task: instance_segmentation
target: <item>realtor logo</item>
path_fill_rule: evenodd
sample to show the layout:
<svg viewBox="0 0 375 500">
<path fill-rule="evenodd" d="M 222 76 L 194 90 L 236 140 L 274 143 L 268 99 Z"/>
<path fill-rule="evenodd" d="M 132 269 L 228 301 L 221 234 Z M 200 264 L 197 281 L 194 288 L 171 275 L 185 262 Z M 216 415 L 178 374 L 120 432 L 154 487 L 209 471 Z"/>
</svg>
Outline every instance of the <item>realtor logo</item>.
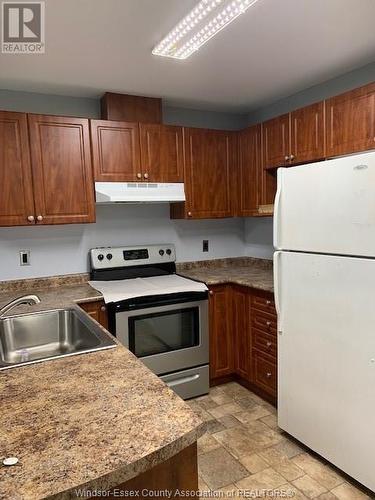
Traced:
<svg viewBox="0 0 375 500">
<path fill-rule="evenodd" d="M 44 18 L 45 2 L 12 2 L 2 2 L 2 52 L 10 54 L 43 54 L 45 51 L 45 27 Z"/>
</svg>

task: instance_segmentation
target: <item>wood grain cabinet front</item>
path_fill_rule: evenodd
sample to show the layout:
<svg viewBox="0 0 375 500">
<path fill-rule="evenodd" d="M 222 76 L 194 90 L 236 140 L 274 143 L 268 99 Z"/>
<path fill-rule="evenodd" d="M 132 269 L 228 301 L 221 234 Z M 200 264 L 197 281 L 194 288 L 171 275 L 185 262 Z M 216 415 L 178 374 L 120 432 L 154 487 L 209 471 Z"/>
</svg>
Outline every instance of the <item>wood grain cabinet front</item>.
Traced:
<svg viewBox="0 0 375 500">
<path fill-rule="evenodd" d="M 103 300 L 93 301 L 79 304 L 79 306 L 101 325 L 108 330 L 108 315 L 106 306 Z"/>
<path fill-rule="evenodd" d="M 242 216 L 249 216 L 258 215 L 259 204 L 261 203 L 262 175 L 261 129 L 260 124 L 239 132 L 238 143 L 238 150 L 239 154 L 237 180 L 237 193 L 235 193 L 235 197 L 238 201 L 237 215 Z"/>
<path fill-rule="evenodd" d="M 34 192 L 37 224 L 62 224 L 95 222 L 95 206 L 89 131 L 89 123 L 87 119 L 30 114 L 28 117 Z"/>
<path fill-rule="evenodd" d="M 367 85 L 331 98 L 326 101 L 326 128 L 327 156 L 330 157 L 364 151 L 375 148 L 375 82 Z"/>
<path fill-rule="evenodd" d="M 0 226 L 11 226 L 35 224 L 35 211 L 28 136 L 27 115 L 23 113 L 0 111 Z"/>
</svg>

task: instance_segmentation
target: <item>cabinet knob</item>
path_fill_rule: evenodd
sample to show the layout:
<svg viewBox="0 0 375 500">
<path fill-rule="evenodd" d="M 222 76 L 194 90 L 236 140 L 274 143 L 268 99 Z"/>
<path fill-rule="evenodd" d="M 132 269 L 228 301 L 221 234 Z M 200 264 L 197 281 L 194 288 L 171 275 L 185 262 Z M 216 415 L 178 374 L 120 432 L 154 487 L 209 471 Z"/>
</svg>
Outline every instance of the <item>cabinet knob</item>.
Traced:
<svg viewBox="0 0 375 500">
<path fill-rule="evenodd" d="M 143 178 L 142 177 L 142 174 L 141 173 L 137 173 L 136 177 L 139 179 Z"/>
<path fill-rule="evenodd" d="M 296 158 L 295 157 L 292 153 L 290 156 L 290 160 L 292 161 Z"/>
<path fill-rule="evenodd" d="M 267 327 L 270 327 L 271 325 L 271 321 L 267 321 L 266 323 Z"/>
<path fill-rule="evenodd" d="M 43 221 L 43 216 L 42 215 L 38 215 L 37 217 L 37 221 Z"/>
<path fill-rule="evenodd" d="M 272 342 L 268 341 L 267 341 L 266 345 L 268 349 L 269 348 L 272 346 Z"/>
<path fill-rule="evenodd" d="M 33 215 L 29 215 L 27 218 L 27 219 L 29 222 L 33 222 L 35 221 L 35 217 Z"/>
<path fill-rule="evenodd" d="M 273 375 L 272 374 L 271 372 L 267 372 L 266 377 L 269 378 Z"/>
<path fill-rule="evenodd" d="M 106 310 L 106 307 L 105 306 L 101 306 L 100 310 L 103 312 L 107 311 Z"/>
<path fill-rule="evenodd" d="M 287 161 L 291 158 L 289 156 L 285 156 L 285 161 Z"/>
<path fill-rule="evenodd" d="M 192 212 L 190 211 L 187 213 L 188 217 L 192 217 Z"/>
<path fill-rule="evenodd" d="M 209 292 L 210 297 L 211 296 L 215 295 L 214 294 L 214 293 L 211 289 Z"/>
<path fill-rule="evenodd" d="M 149 174 L 147 173 L 145 173 L 144 176 L 145 179 L 148 179 L 149 178 Z"/>
<path fill-rule="evenodd" d="M 271 304 L 271 301 L 270 300 L 266 300 L 266 304 L 269 305 Z"/>
</svg>

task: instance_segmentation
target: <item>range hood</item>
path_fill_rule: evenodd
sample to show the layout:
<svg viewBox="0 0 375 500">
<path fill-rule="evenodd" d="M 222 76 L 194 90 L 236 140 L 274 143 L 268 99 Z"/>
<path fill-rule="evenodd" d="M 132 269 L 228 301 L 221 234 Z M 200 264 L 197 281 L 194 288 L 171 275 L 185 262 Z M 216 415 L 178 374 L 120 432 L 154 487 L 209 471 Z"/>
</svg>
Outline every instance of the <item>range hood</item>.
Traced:
<svg viewBox="0 0 375 500">
<path fill-rule="evenodd" d="M 96 204 L 126 203 L 157 203 L 180 202 L 185 201 L 184 183 L 155 183 L 113 182 L 95 182 Z"/>
</svg>

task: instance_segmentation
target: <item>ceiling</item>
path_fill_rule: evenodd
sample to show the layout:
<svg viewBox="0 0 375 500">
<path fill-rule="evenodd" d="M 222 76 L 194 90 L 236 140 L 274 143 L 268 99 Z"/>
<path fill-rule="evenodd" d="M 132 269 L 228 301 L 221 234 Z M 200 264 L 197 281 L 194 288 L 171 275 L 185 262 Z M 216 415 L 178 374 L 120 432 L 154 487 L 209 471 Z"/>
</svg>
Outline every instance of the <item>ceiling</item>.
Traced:
<svg viewBox="0 0 375 500">
<path fill-rule="evenodd" d="M 0 55 L 0 88 L 7 89 L 76 96 L 97 97 L 107 91 L 162 97 L 171 105 L 238 112 L 246 112 L 366 64 L 375 60 L 375 0 L 260 0 L 252 7 L 187 60 L 181 61 L 153 56 L 150 52 L 154 46 L 199 0 L 46 0 L 46 55 Z"/>
</svg>

